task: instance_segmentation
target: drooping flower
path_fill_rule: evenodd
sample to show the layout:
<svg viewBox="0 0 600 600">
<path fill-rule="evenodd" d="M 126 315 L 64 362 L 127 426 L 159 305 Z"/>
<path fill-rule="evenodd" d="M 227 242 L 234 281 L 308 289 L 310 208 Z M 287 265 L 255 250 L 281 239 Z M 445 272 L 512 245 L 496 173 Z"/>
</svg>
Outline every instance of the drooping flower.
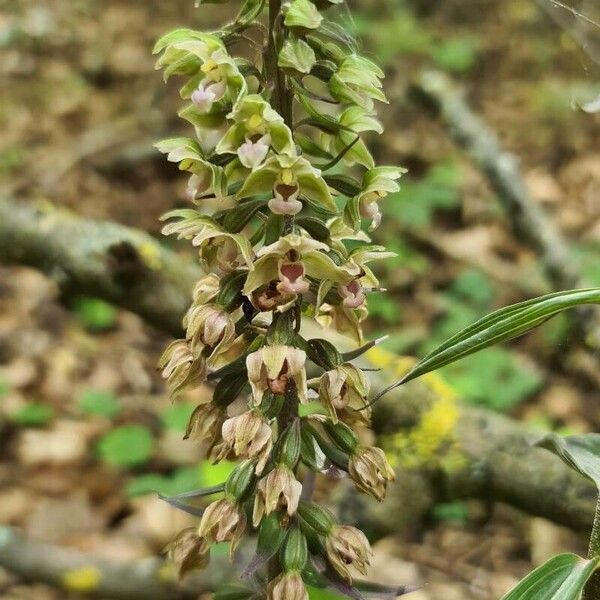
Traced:
<svg viewBox="0 0 600 600">
<path fill-rule="evenodd" d="M 187 426 L 184 439 L 194 439 L 201 442 L 206 445 L 207 454 L 209 454 L 220 439 L 221 429 L 226 417 L 226 412 L 224 408 L 216 405 L 211 401 L 203 401 L 193 411 Z"/>
<path fill-rule="evenodd" d="M 242 506 L 226 497 L 212 503 L 205 509 L 199 526 L 198 533 L 202 538 L 206 539 L 208 544 L 224 542 L 231 542 L 230 553 L 234 552 L 246 528 L 247 521 L 245 512 Z"/>
<path fill-rule="evenodd" d="M 282 573 L 282 574 L 274 580 L 269 583 L 267 589 L 267 600 L 308 600 L 309 596 L 301 576 L 297 571 Z"/>
<path fill-rule="evenodd" d="M 334 423 L 338 421 L 339 413 L 346 413 L 350 412 L 350 416 L 359 420 L 368 422 L 370 411 L 364 409 L 369 391 L 369 382 L 362 370 L 349 363 L 345 363 L 324 373 L 319 382 L 319 398 L 328 411 Z"/>
<path fill-rule="evenodd" d="M 184 317 L 183 324 L 192 352 L 197 355 L 201 354 L 205 357 L 209 364 L 221 354 L 227 351 L 236 339 L 235 325 L 229 313 L 224 310 L 216 304 L 198 304 L 194 303 Z"/>
<path fill-rule="evenodd" d="M 213 270 L 217 267 L 225 272 L 233 271 L 243 264 L 253 269 L 253 254 L 252 247 L 248 239 L 242 234 L 235 234 L 227 231 L 212 218 L 202 214 L 193 209 L 176 209 L 167 213 L 160 218 L 163 220 L 174 219 L 162 228 L 163 234 L 170 235 L 177 234 L 179 238 L 192 239 L 192 245 L 198 247 L 201 260 L 207 269 Z"/>
<path fill-rule="evenodd" d="M 186 340 L 176 340 L 169 344 L 159 360 L 158 366 L 162 371 L 162 376 L 168 382 L 171 396 L 173 399 L 182 390 L 193 385 L 199 385 L 206 379 L 207 369 L 206 359 L 200 355 L 195 355 Z"/>
<path fill-rule="evenodd" d="M 253 514 L 253 524 L 257 528 L 263 517 L 272 513 L 276 510 L 285 510 L 290 517 L 296 513 L 302 490 L 302 484 L 295 477 L 292 471 L 289 467 L 282 465 L 275 466 L 275 468 L 259 481 L 256 491 Z"/>
<path fill-rule="evenodd" d="M 306 354 L 303 350 L 285 345 L 272 345 L 261 348 L 255 352 L 248 355 L 246 361 L 248 376 L 252 390 L 253 400 L 257 406 L 261 403 L 264 393 L 268 390 L 276 394 L 285 394 L 291 385 L 294 385 L 300 402 L 307 402 L 307 385 L 305 368 Z"/>
<path fill-rule="evenodd" d="M 369 543 L 363 532 L 351 526 L 337 526 L 326 536 L 326 551 L 328 559 L 330 563 L 341 577 L 352 583 L 352 574 L 350 570 L 351 566 L 363 575 L 367 575 L 367 570 L 372 558 L 372 551 Z"/>
<path fill-rule="evenodd" d="M 214 103 L 223 98 L 226 90 L 226 86 L 224 81 L 218 81 L 214 82 L 207 78 L 207 79 L 200 83 L 198 87 L 191 95 L 191 100 L 194 106 L 202 113 L 209 113 Z"/>
<path fill-rule="evenodd" d="M 380 448 L 374 447 L 359 447 L 354 454 L 350 457 L 348 473 L 358 488 L 380 501 L 385 497 L 388 482 L 393 481 L 396 477 L 394 471 L 388 462 L 384 452 Z"/>
<path fill-rule="evenodd" d="M 179 579 L 181 579 L 190 571 L 204 568 L 208 565 L 210 557 L 209 550 L 209 545 L 205 539 L 199 536 L 195 527 L 189 527 L 180 532 L 169 544 L 166 549 L 168 554 L 169 560 L 176 565 Z"/>
<path fill-rule="evenodd" d="M 255 471 L 257 475 L 261 474 L 270 455 L 273 445 L 273 431 L 262 415 L 257 410 L 250 410 L 240 415 L 227 419 L 224 423 L 222 429 L 223 444 L 219 449 L 218 459 L 224 458 L 232 449 L 238 457 L 258 459 Z"/>
</svg>

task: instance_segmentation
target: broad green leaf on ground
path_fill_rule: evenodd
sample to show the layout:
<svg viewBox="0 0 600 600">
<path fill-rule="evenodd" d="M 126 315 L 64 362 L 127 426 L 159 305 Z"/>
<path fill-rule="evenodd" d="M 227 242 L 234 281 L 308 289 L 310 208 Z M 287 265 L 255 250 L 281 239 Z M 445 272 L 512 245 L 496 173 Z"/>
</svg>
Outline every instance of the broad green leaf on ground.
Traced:
<svg viewBox="0 0 600 600">
<path fill-rule="evenodd" d="M 400 380 L 392 384 L 382 391 L 372 402 L 378 399 L 389 391 L 409 381 L 495 344 L 515 338 L 540 325 L 550 318 L 567 309 L 582 305 L 600 303 L 600 287 L 556 293 L 532 299 L 500 309 L 479 320 L 450 338 L 435 349 L 423 359 Z"/>
<path fill-rule="evenodd" d="M 137 425 L 126 425 L 114 429 L 101 438 L 98 443 L 98 452 L 103 461 L 112 466 L 124 468 L 138 466 L 147 463 L 150 459 L 152 455 L 154 442 L 152 434 L 147 428 Z"/>
<path fill-rule="evenodd" d="M 600 561 L 600 556 L 588 561 L 574 554 L 566 553 L 554 557 L 533 571 L 512 590 L 503 596 L 501 600 L 579 600 L 586 583 L 597 568 Z"/>
<path fill-rule="evenodd" d="M 179 402 L 169 407 L 162 413 L 161 418 L 163 424 L 167 429 L 171 429 L 182 432 L 185 432 L 191 416 L 196 406 L 194 403 Z"/>
<path fill-rule="evenodd" d="M 560 457 L 571 468 L 592 480 L 600 492 L 600 434 L 594 433 L 566 436 L 560 436 L 554 433 L 550 433 L 537 442 L 536 445 L 549 450 Z"/>
<path fill-rule="evenodd" d="M 85 297 L 77 297 L 73 303 L 73 310 L 76 317 L 85 328 L 91 331 L 99 332 L 109 330 L 115 326 L 117 317 L 117 310 L 110 304 L 101 299 Z"/>
<path fill-rule="evenodd" d="M 114 393 L 108 390 L 96 389 L 88 389 L 82 393 L 79 399 L 79 406 L 84 413 L 91 415 L 113 418 L 117 416 L 121 411 L 121 407 L 117 398 Z"/>
<path fill-rule="evenodd" d="M 54 417 L 54 410 L 51 406 L 37 402 L 33 402 L 25 405 L 10 415 L 10 420 L 15 424 L 27 427 L 41 427 L 48 424 Z"/>
</svg>

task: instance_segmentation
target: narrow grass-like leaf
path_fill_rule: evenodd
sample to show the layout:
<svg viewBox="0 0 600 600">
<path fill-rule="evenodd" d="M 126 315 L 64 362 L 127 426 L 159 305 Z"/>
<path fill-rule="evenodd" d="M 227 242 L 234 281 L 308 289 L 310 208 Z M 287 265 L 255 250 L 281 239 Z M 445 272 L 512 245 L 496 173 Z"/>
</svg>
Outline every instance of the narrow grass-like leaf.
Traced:
<svg viewBox="0 0 600 600">
<path fill-rule="evenodd" d="M 495 344 L 515 338 L 533 329 L 564 310 L 586 304 L 600 304 L 600 288 L 573 290 L 555 293 L 532 299 L 500 309 L 484 317 L 450 338 L 435 349 L 423 359 L 401 379 L 387 387 L 372 400 L 371 405 L 389 391 L 409 381 Z"/>
<path fill-rule="evenodd" d="M 600 556 L 588 561 L 574 554 L 566 553 L 555 556 L 532 572 L 512 590 L 503 596 L 501 600 L 579 600 L 587 582 L 597 568 L 600 561 Z"/>
</svg>

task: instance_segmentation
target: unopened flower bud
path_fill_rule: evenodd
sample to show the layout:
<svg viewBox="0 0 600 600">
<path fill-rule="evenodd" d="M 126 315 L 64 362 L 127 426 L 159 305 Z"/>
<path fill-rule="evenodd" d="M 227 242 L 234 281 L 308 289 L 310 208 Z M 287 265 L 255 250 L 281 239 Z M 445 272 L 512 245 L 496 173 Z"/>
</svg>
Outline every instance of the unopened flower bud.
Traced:
<svg viewBox="0 0 600 600">
<path fill-rule="evenodd" d="M 336 526 L 329 534 L 326 539 L 326 551 L 329 562 L 341 577 L 350 582 L 352 581 L 352 574 L 349 567 L 352 567 L 363 575 L 367 575 L 367 569 L 371 561 L 372 555 L 372 551 L 369 543 L 365 535 L 359 530 L 350 526 Z"/>
<path fill-rule="evenodd" d="M 226 416 L 224 408 L 217 406 L 213 401 L 205 401 L 197 406 L 193 412 L 188 423 L 184 439 L 192 438 L 207 443 L 208 450 L 210 451 L 217 441 L 220 436 L 221 428 Z"/>
<path fill-rule="evenodd" d="M 231 554 L 235 550 L 246 528 L 246 516 L 242 507 L 235 502 L 227 498 L 224 498 L 209 505 L 204 512 L 199 526 L 198 533 L 201 537 L 206 539 L 209 544 L 223 542 L 231 542 Z"/>
<path fill-rule="evenodd" d="M 298 527 L 292 527 L 289 531 L 282 551 L 281 562 L 285 571 L 294 571 L 301 572 L 306 566 L 308 559 L 308 551 L 306 538 L 302 532 Z"/>
<path fill-rule="evenodd" d="M 353 454 L 359 446 L 359 442 L 357 437 L 350 427 L 341 422 L 335 423 L 327 421 L 324 424 L 325 429 L 330 437 L 337 447 L 341 449 L 344 453 Z"/>
<path fill-rule="evenodd" d="M 394 471 L 388 462 L 382 449 L 375 447 L 360 447 L 350 456 L 348 472 L 356 485 L 359 489 L 380 501 L 385 497 L 388 482 L 395 480 L 395 475 Z"/>
<path fill-rule="evenodd" d="M 293 571 L 283 574 L 268 584 L 267 591 L 267 600 L 309 600 L 308 594 L 301 576 L 298 572 Z"/>
<path fill-rule="evenodd" d="M 227 419 L 224 423 L 222 429 L 222 434 L 225 445 L 223 456 L 233 450 L 238 457 L 257 458 L 256 473 L 261 474 L 270 455 L 272 447 L 272 429 L 258 410 L 250 410 L 238 416 Z"/>
<path fill-rule="evenodd" d="M 301 483 L 297 481 L 292 471 L 288 467 L 281 465 L 277 465 L 269 474 L 259 481 L 256 492 L 253 515 L 253 521 L 255 528 L 259 525 L 263 517 L 270 514 L 279 509 L 284 510 L 291 516 L 296 512 L 302 489 Z"/>
<path fill-rule="evenodd" d="M 256 461 L 251 459 L 247 459 L 236 466 L 226 481 L 224 489 L 226 496 L 230 497 L 237 501 L 242 501 L 246 499 L 248 495 L 252 490 L 255 482 L 255 475 Z"/>
<path fill-rule="evenodd" d="M 286 536 L 286 531 L 281 522 L 281 515 L 278 513 L 273 513 L 265 517 L 261 521 L 257 538 L 257 553 L 270 556 L 280 548 Z"/>
<path fill-rule="evenodd" d="M 206 539 L 199 536 L 196 528 L 191 527 L 183 530 L 171 541 L 167 547 L 167 551 L 169 560 L 174 563 L 177 569 L 179 579 L 183 578 L 186 573 L 196 569 L 203 569 L 208 565 L 210 557 L 209 550 L 209 545 Z"/>
<path fill-rule="evenodd" d="M 320 535 L 327 536 L 336 525 L 336 520 L 332 513 L 328 510 L 314 503 L 305 501 L 300 501 L 298 509 L 298 514 L 301 520 L 301 527 L 303 522 L 304 523 L 314 530 Z"/>
<path fill-rule="evenodd" d="M 294 469 L 300 457 L 301 443 L 301 436 L 300 419 L 296 418 L 282 435 L 281 439 L 279 443 L 277 458 L 280 463 L 287 466 L 291 469 Z"/>
</svg>

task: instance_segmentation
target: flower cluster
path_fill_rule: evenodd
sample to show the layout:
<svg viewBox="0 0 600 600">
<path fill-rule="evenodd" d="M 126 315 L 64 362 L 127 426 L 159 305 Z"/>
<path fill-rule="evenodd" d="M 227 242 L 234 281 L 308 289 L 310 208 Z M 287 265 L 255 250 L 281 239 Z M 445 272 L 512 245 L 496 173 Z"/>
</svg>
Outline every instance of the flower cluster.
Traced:
<svg viewBox="0 0 600 600">
<path fill-rule="evenodd" d="M 310 472 L 345 471 L 360 490 L 381 501 L 394 474 L 381 449 L 360 445 L 356 429 L 369 426 L 369 380 L 351 361 L 370 345 L 364 343 L 361 324 L 367 314 L 367 295 L 380 287 L 369 263 L 393 255 L 372 243 L 363 226 L 373 229 L 381 223 L 380 199 L 397 191 L 403 168 L 376 165 L 360 134 L 383 130 L 374 113 L 374 101 L 385 102 L 379 67 L 357 53 L 352 41 L 326 22 L 337 0 L 295 0 L 285 1 L 246 0 L 235 22 L 214 34 L 180 29 L 165 35 L 154 48 L 165 77 L 182 76 L 181 98 L 187 103 L 179 115 L 194 126 L 195 137 L 167 139 L 156 146 L 189 175 L 187 195 L 192 207 L 166 213 L 163 233 L 191 241 L 207 274 L 198 283 L 184 321 L 185 337 L 167 346 L 159 365 L 174 397 L 209 380 L 215 383 L 214 395 L 195 409 L 185 435 L 203 441 L 207 453 L 215 462 L 233 456 L 242 460 L 222 488 L 223 496 L 206 508 L 198 530 L 184 530 L 169 548 L 181 574 L 207 565 L 211 544 L 230 541 L 232 553 L 249 527 L 259 530 L 259 553 L 269 560 L 269 582 L 265 591 L 268 599 L 307 599 L 304 579 L 332 578 L 351 584 L 354 570 L 365 575 L 372 554 L 366 537 L 356 528 L 338 525 L 330 513 L 310 502 L 302 483 Z M 309 321 L 349 336 L 359 349 L 344 357 L 328 340 L 307 337 L 305 326 Z M 262 59 L 248 59 L 256 43 L 243 33 L 250 28 L 266 33 Z M 246 52 L 234 52 L 246 41 L 252 42 Z M 257 26 L 264 17 L 269 27 Z M 312 402 L 310 412 L 301 408 Z"/>
</svg>

